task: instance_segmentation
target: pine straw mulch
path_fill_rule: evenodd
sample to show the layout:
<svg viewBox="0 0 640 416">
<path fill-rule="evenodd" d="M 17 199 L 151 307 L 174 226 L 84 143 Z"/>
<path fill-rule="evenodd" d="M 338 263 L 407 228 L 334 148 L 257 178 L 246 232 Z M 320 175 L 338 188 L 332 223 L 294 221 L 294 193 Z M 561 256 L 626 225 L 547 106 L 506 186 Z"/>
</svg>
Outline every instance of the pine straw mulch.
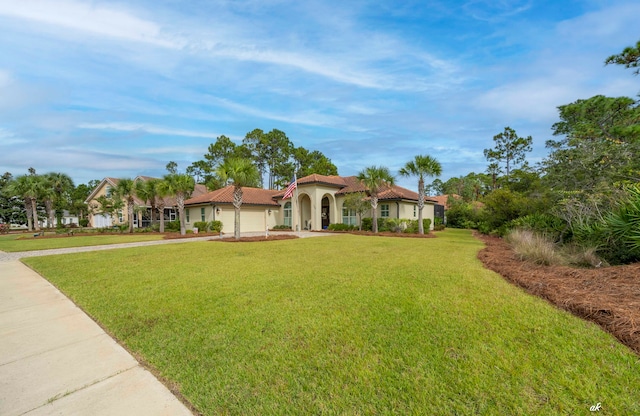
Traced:
<svg viewBox="0 0 640 416">
<path fill-rule="evenodd" d="M 234 239 L 233 235 L 228 235 L 221 239 L 210 240 L 212 241 L 229 242 L 254 242 L 273 241 L 295 239 L 299 238 L 298 236 L 289 234 L 279 234 L 273 235 L 271 234 L 267 237 L 263 235 L 260 236 L 242 237 L 238 240 Z"/>
<path fill-rule="evenodd" d="M 558 307 L 597 324 L 617 338 L 621 342 L 640 355 L 640 263 L 628 265 L 589 269 L 585 269 L 560 266 L 543 266 L 520 260 L 505 241 L 499 238 L 483 236 L 478 236 L 487 246 L 479 252 L 478 257 L 486 267 L 500 274 L 508 281 L 515 284 L 531 294 L 545 299 Z"/>
</svg>

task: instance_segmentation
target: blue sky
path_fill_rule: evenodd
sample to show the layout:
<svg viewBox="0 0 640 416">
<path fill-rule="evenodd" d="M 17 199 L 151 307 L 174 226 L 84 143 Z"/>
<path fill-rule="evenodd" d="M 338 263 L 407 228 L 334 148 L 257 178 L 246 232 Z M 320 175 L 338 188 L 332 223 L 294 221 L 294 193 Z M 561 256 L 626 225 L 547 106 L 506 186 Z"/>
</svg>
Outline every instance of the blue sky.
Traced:
<svg viewBox="0 0 640 416">
<path fill-rule="evenodd" d="M 395 172 L 416 154 L 430 154 L 443 164 L 443 179 L 487 170 L 483 150 L 493 145 L 492 137 L 509 125 L 521 136 L 531 135 L 535 141 L 529 159 L 533 164 L 548 154 L 544 146 L 557 119 L 557 106 L 598 94 L 634 97 L 640 90 L 640 79 L 624 68 L 603 65 L 604 59 L 640 39 L 639 1 L 528 1 L 524 0 L 418 1 L 376 1 L 200 0 L 180 2 L 173 0 L 87 1 L 75 0 L 0 0 L 0 170 L 20 175 L 33 165 L 39 172 L 63 171 L 79 183 L 106 177 L 162 176 L 168 161 L 177 161 L 180 171 L 203 156 L 209 144 L 223 134 L 240 143 L 246 133 L 256 128 L 284 130 L 295 145 L 321 151 L 335 162 L 341 175 L 353 175 L 368 165 L 385 165 Z M 401 180 L 400 184 L 415 189 L 414 181 Z"/>
</svg>

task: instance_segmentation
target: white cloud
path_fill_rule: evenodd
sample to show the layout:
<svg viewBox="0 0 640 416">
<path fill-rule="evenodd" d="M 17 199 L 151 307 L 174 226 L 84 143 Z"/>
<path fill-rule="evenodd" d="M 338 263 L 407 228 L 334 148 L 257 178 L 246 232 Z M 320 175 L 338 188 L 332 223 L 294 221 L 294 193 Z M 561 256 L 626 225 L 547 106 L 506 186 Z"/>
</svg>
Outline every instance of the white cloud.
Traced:
<svg viewBox="0 0 640 416">
<path fill-rule="evenodd" d="M 159 25 L 153 22 L 139 18 L 124 10 L 120 10 L 112 6 L 101 6 L 84 2 L 79 2 L 71 0 L 58 0 L 54 1 L 42 0 L 18 1 L 7 0 L 9 1 L 0 1 L 0 15 L 23 19 L 61 27 L 66 29 L 75 30 L 112 38 L 117 38 L 129 41 L 143 42 L 165 47 L 177 47 L 181 45 L 163 36 Z"/>
<path fill-rule="evenodd" d="M 77 127 L 83 129 L 108 130 L 138 132 L 143 132 L 153 134 L 169 136 L 173 136 L 196 137 L 212 139 L 218 138 L 219 134 L 201 132 L 188 130 L 174 129 L 162 127 L 139 123 L 129 123 L 113 122 L 111 123 L 83 123 L 78 125 Z"/>
</svg>

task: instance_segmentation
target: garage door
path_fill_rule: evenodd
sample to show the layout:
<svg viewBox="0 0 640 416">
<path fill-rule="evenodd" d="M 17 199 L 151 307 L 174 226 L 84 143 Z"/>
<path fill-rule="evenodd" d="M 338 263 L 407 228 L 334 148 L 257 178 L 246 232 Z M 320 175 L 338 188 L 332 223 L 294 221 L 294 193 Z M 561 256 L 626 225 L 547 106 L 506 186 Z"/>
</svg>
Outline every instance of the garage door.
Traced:
<svg viewBox="0 0 640 416">
<path fill-rule="evenodd" d="M 103 215 L 94 215 L 93 218 L 93 224 L 94 228 L 100 228 L 111 227 L 112 223 L 111 217 L 105 214 L 101 214 Z"/>
</svg>

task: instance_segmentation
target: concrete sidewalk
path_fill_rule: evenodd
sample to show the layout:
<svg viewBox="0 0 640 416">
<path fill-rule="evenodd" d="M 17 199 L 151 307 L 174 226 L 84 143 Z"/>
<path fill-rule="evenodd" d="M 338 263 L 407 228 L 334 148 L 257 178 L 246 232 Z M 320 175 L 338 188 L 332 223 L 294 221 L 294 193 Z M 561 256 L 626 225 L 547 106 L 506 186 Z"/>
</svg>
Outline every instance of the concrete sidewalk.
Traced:
<svg viewBox="0 0 640 416">
<path fill-rule="evenodd" d="M 0 262 L 0 416 L 37 415 L 191 415 L 190 411 L 161 383 L 108 335 L 80 309 L 43 278 L 17 260 Z"/>
</svg>

